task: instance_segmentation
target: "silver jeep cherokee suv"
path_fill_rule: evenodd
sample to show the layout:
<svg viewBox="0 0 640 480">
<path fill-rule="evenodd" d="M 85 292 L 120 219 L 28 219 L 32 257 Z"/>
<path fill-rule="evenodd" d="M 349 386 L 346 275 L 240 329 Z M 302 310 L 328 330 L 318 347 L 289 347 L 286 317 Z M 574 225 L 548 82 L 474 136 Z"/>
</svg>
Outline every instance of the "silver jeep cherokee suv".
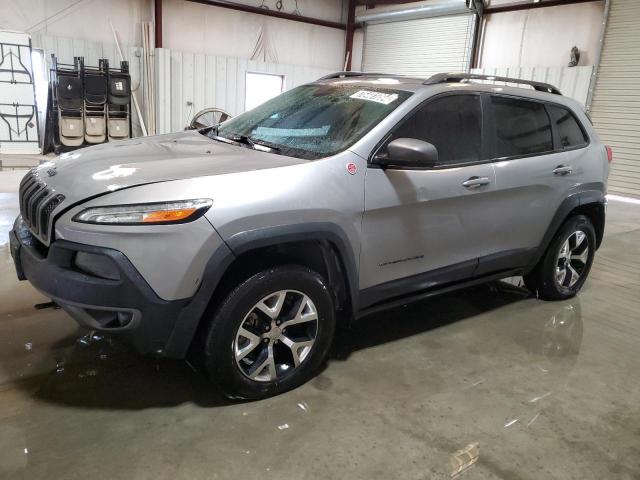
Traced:
<svg viewBox="0 0 640 480">
<path fill-rule="evenodd" d="M 19 185 L 20 214 L 9 237 L 19 279 L 27 279 L 85 327 L 123 336 L 141 353 L 180 358 L 192 353 L 228 397 L 259 398 L 289 390 L 305 382 L 319 369 L 329 350 L 337 318 L 356 318 L 373 311 L 474 284 L 522 274 L 528 287 L 546 300 L 573 297 L 584 284 L 604 231 L 606 185 L 611 151 L 600 142 L 581 106 L 548 84 L 465 74 L 438 74 L 429 80 L 343 71 L 289 91 L 216 127 L 101 145 L 66 154 L 29 172 Z M 530 85 L 527 89 L 496 85 L 496 80 Z"/>
</svg>

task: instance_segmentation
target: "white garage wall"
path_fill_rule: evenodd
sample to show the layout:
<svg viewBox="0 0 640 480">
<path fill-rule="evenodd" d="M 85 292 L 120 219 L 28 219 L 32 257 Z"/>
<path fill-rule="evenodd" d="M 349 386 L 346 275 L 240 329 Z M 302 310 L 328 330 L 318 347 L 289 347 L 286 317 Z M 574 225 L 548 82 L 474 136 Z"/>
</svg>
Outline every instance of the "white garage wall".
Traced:
<svg viewBox="0 0 640 480">
<path fill-rule="evenodd" d="M 0 28 L 5 28 L 24 31 L 32 35 L 45 35 L 65 37 L 88 41 L 114 43 L 109 23 L 110 19 L 120 37 L 120 41 L 126 45 L 142 45 L 140 22 L 153 20 L 152 0 L 2 0 L 0 10 Z"/>
<path fill-rule="evenodd" d="M 188 2 L 184 0 L 163 0 L 163 47 L 181 51 L 246 58 L 250 58 L 262 27 L 266 26 L 272 51 L 276 53 L 278 63 L 319 66 L 334 69 L 344 63 L 345 30 L 336 29 L 280 19 Z M 0 28 L 23 31 L 33 35 L 49 35 L 98 42 L 113 42 L 109 21 L 113 23 L 124 45 L 141 45 L 141 22 L 153 20 L 153 0 L 2 0 L 0 5 Z M 297 0 L 298 8 L 303 15 L 336 22 L 344 22 L 346 18 L 346 2 L 342 0 Z M 295 6 L 294 0 L 284 0 L 284 12 L 292 13 Z M 232 0 L 237 3 L 258 6 L 263 0 Z M 276 0 L 265 0 L 264 4 L 274 11 Z"/>
<path fill-rule="evenodd" d="M 246 13 L 179 0 L 164 0 L 163 5 L 164 26 L 163 33 L 163 47 L 180 51 L 245 58 L 250 58 L 259 36 L 261 28 L 265 27 L 269 37 L 270 51 L 274 56 L 267 59 L 281 64 L 324 67 L 334 70 L 344 64 L 345 31 L 337 29 Z M 343 0 L 298 0 L 298 6 L 303 15 L 330 21 L 344 22 Z M 294 7 L 294 0 L 284 0 L 284 11 L 290 13 Z M 262 0 L 233 0 L 237 3 L 245 3 L 256 7 Z M 264 4 L 275 10 L 275 0 L 265 0 Z"/>
<path fill-rule="evenodd" d="M 156 49 L 157 78 L 156 83 L 156 113 L 158 133 L 167 133 L 184 129 L 194 114 L 203 108 L 216 107 L 226 110 L 235 116 L 245 110 L 245 77 L 247 72 L 266 73 L 284 75 L 285 90 L 313 81 L 337 69 L 298 66 L 247 60 L 243 58 L 189 53 L 166 49 Z"/>
<path fill-rule="evenodd" d="M 163 0 L 163 43 L 168 48 L 158 50 L 159 81 L 169 75 L 168 79 L 158 84 L 157 97 L 163 102 L 157 104 L 157 132 L 161 133 L 184 128 L 191 114 L 204 107 L 217 106 L 236 114 L 244 111 L 244 78 L 246 71 L 285 74 L 285 89 L 316 79 L 328 72 L 342 70 L 345 34 L 343 30 L 317 26 L 176 0 Z M 138 100 L 144 111 L 144 96 L 140 86 L 141 64 L 141 22 L 153 20 L 153 0 L 28 0 L 14 1 L 4 0 L 1 8 L 0 27 L 31 32 L 34 47 L 43 48 L 48 61 L 52 52 L 64 63 L 72 63 L 74 56 L 84 56 L 86 65 L 96 65 L 99 58 L 108 58 L 111 65 L 118 66 L 119 60 L 109 24 L 111 20 L 122 44 L 125 57 L 129 61 L 133 85 Z M 338 22 L 344 21 L 346 3 L 342 0 L 298 0 L 299 9 L 303 15 Z M 250 60 L 262 28 L 268 37 L 270 63 Z M 259 5 L 261 0 L 233 0 L 250 5 Z M 284 0 L 285 11 L 291 12 L 295 2 Z M 137 116 L 133 114 L 134 133 L 140 133 Z M 276 0 L 265 0 L 264 4 L 274 9 Z"/>
<path fill-rule="evenodd" d="M 156 49 L 156 103 L 157 133 L 166 133 L 183 129 L 195 113 L 203 108 L 214 107 L 222 108 L 235 115 L 244 112 L 245 92 L 245 76 L 247 71 L 259 73 L 270 73 L 284 76 L 285 89 L 289 89 L 316 79 L 341 68 L 326 68 L 253 61 L 244 58 L 175 51 L 167 49 Z M 44 49 L 49 63 L 50 53 L 55 52 L 61 63 L 73 63 L 73 56 L 84 56 L 86 65 L 97 65 L 99 58 L 109 58 L 110 65 L 119 66 L 119 59 L 115 44 L 107 42 L 95 42 L 48 35 L 36 35 L 31 38 L 34 47 Z M 129 62 L 133 88 L 142 109 L 145 110 L 143 91 L 141 58 L 141 46 L 123 46 L 123 53 Z M 135 136 L 140 134 L 139 123 L 134 111 L 132 118 Z"/>
<path fill-rule="evenodd" d="M 486 16 L 482 37 L 479 64 L 480 68 L 491 68 L 508 66 L 521 67 L 536 67 L 540 66 L 559 67 L 567 66 L 570 59 L 570 51 L 573 46 L 577 46 L 581 52 L 580 66 L 593 66 L 598 49 L 600 29 L 604 10 L 604 0 L 587 3 L 550 7 L 521 11 L 494 14 Z M 493 0 L 490 4 L 495 5 L 506 2 Z"/>
</svg>

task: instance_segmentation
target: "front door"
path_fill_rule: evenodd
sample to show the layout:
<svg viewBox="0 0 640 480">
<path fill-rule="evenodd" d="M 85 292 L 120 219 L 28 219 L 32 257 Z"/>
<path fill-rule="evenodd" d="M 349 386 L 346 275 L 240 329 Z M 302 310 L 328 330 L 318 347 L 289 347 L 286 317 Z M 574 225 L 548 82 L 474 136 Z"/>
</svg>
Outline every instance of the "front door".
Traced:
<svg viewBox="0 0 640 480">
<path fill-rule="evenodd" d="M 365 184 L 365 211 L 363 219 L 362 249 L 360 265 L 360 284 L 363 307 L 385 299 L 471 276 L 476 268 L 478 258 L 488 250 L 493 240 L 486 233 L 486 226 L 491 220 L 495 177 L 494 166 L 486 161 L 482 129 L 483 121 L 481 95 L 463 93 L 440 96 L 428 101 L 410 115 L 393 131 L 377 153 L 385 155 L 385 145 L 397 138 L 415 138 L 429 142 L 436 146 L 439 156 L 438 164 L 434 168 L 408 169 L 395 167 L 381 168 L 372 164 L 367 170 Z"/>
</svg>

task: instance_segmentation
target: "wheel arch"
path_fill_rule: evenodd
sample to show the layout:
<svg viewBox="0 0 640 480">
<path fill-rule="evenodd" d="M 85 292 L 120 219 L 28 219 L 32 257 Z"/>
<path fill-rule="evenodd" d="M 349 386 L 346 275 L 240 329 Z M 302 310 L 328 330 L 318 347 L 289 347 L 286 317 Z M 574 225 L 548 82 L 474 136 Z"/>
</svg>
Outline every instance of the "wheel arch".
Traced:
<svg viewBox="0 0 640 480">
<path fill-rule="evenodd" d="M 555 235 L 568 218 L 575 215 L 583 215 L 587 216 L 593 225 L 596 232 L 596 250 L 601 245 L 604 234 L 605 220 L 605 201 L 604 186 L 600 184 L 588 184 L 585 189 L 574 193 L 570 195 L 561 203 L 554 216 L 533 259 L 526 270 L 532 271 L 544 255 Z"/>
<path fill-rule="evenodd" d="M 165 356 L 181 358 L 185 357 L 197 333 L 202 326 L 211 308 L 239 282 L 253 274 L 276 265 L 287 264 L 299 264 L 312 269 L 324 276 L 330 286 L 339 310 L 350 319 L 358 309 L 358 281 L 355 254 L 346 234 L 339 226 L 331 223 L 312 223 L 287 226 L 277 226 L 242 232 L 228 238 L 222 251 L 216 251 L 207 264 L 200 287 L 190 303 L 181 313 L 165 350 Z"/>
</svg>

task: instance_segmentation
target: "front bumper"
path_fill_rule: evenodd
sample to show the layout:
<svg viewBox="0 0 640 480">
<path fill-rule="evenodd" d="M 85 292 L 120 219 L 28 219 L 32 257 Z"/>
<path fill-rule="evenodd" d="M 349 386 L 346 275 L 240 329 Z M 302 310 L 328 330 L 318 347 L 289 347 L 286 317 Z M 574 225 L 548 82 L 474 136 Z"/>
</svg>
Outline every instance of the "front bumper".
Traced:
<svg viewBox="0 0 640 480">
<path fill-rule="evenodd" d="M 145 354 L 167 355 L 166 350 L 177 322 L 190 303 L 191 299 L 168 301 L 159 298 L 123 253 L 113 249 L 87 245 L 61 240 L 53 241 L 49 248 L 44 247 L 29 231 L 19 216 L 10 235 L 10 248 L 19 280 L 28 280 L 37 289 L 52 299 L 66 311 L 80 324 L 88 328 L 121 336 L 139 352 Z M 75 259 L 78 252 L 104 257 L 117 274 L 114 280 L 86 273 L 76 266 Z M 184 345 L 178 349 L 175 345 L 170 349 L 181 357 L 184 353 Z"/>
</svg>

